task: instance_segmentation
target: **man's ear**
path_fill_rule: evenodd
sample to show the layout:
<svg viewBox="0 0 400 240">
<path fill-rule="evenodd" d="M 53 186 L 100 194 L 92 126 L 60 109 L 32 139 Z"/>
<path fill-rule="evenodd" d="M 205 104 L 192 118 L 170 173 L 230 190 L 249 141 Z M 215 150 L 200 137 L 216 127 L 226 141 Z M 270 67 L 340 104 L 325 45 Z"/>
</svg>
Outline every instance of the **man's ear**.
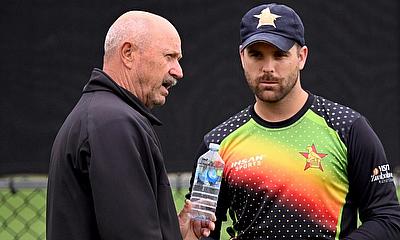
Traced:
<svg viewBox="0 0 400 240">
<path fill-rule="evenodd" d="M 304 46 L 299 49 L 299 69 L 302 70 L 303 70 L 304 67 L 307 59 L 308 54 L 308 50 L 307 46 Z"/>
<path fill-rule="evenodd" d="M 129 42 L 124 42 L 121 47 L 120 50 L 120 57 L 125 66 L 129 69 L 131 69 L 134 61 L 137 48 L 133 43 Z"/>
<path fill-rule="evenodd" d="M 239 45 L 239 53 L 242 67 L 244 70 L 244 60 L 243 62 L 244 53 L 245 49 L 241 50 L 241 48 Z"/>
</svg>

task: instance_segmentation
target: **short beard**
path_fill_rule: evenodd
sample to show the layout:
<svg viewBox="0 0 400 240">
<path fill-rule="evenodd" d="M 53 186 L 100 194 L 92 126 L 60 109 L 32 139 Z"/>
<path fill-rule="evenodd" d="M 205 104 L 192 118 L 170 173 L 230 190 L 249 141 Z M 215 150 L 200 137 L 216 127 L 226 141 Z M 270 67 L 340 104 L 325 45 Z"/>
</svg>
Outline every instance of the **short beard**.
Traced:
<svg viewBox="0 0 400 240">
<path fill-rule="evenodd" d="M 284 85 L 279 85 L 279 88 L 275 90 L 269 94 L 265 95 L 267 90 L 259 88 L 258 83 L 260 79 L 257 79 L 254 81 L 251 79 L 249 74 L 245 71 L 245 76 L 247 80 L 249 86 L 252 91 L 257 98 L 263 102 L 268 103 L 275 103 L 280 101 L 286 97 L 292 90 L 297 83 L 299 74 L 298 70 L 294 72 L 288 77 L 287 82 L 283 82 Z M 264 79 L 268 79 L 273 77 L 265 76 Z M 278 83 L 282 84 L 282 81 Z M 252 83 L 256 84 L 254 85 L 250 84 Z"/>
</svg>

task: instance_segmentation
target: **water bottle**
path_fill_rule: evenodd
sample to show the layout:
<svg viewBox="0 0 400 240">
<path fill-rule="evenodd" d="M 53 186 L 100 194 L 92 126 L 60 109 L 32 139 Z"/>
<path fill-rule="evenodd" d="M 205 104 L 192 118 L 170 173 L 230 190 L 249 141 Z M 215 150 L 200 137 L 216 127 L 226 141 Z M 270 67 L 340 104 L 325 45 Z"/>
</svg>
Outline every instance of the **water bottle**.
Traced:
<svg viewBox="0 0 400 240">
<path fill-rule="evenodd" d="M 217 204 L 218 196 L 221 184 L 223 171 L 224 167 L 224 163 L 218 152 L 220 145 L 213 143 L 209 143 L 209 150 L 198 159 L 190 200 L 192 203 L 192 208 L 191 217 L 196 219 L 205 220 L 211 220 L 211 215 L 215 212 Z"/>
</svg>

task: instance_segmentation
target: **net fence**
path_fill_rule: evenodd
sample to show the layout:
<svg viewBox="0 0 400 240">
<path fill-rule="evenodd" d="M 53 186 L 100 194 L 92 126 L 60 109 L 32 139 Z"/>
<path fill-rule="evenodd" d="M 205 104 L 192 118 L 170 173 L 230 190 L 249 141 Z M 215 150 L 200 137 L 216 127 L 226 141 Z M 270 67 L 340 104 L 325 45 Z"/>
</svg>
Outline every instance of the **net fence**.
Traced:
<svg viewBox="0 0 400 240">
<path fill-rule="evenodd" d="M 46 177 L 9 177 L 9 178 L 0 178 L 0 239 L 3 240 L 39 240 L 45 239 L 45 215 L 46 187 Z"/>
<path fill-rule="evenodd" d="M 8 177 L 0 178 L 0 240 L 45 240 L 46 196 L 47 176 L 14 176 Z M 188 191 L 189 182 L 191 173 L 176 173 L 169 174 L 169 178 L 177 210 L 182 208 L 185 196 Z M 395 179 L 395 183 L 398 188 L 398 195 L 399 193 L 400 175 L 396 175 Z"/>
<path fill-rule="evenodd" d="M 45 240 L 46 206 L 46 198 L 47 176 L 13 176 L 0 178 L 0 240 Z M 173 174 L 169 174 L 170 181 L 176 206 L 179 210 L 183 205 L 184 197 L 188 190 L 190 175 L 189 173 L 177 173 Z"/>
</svg>

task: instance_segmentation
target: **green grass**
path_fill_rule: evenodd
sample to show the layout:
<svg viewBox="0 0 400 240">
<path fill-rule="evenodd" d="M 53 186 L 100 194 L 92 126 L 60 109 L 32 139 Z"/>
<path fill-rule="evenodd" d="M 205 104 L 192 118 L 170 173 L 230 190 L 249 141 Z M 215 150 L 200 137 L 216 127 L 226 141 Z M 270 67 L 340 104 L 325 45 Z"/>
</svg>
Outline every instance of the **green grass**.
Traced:
<svg viewBox="0 0 400 240">
<path fill-rule="evenodd" d="M 8 189 L 0 189 L 0 240 L 45 240 L 45 201 L 46 197 L 45 195 L 46 189 L 41 189 L 37 190 L 27 189 L 18 190 L 15 194 L 11 193 Z M 173 194 L 177 211 L 182 209 L 185 197 L 184 196 L 187 190 L 185 189 L 181 191 L 173 190 Z M 221 235 L 221 240 L 230 239 L 226 232 L 226 228 L 233 224 L 229 218 L 228 221 L 223 223 Z M 399 186 L 397 193 L 399 200 L 400 198 L 400 188 Z"/>
<path fill-rule="evenodd" d="M 0 240 L 30 240 L 45 239 L 45 189 L 23 189 L 19 190 L 14 194 L 9 190 L 0 189 Z"/>
</svg>

